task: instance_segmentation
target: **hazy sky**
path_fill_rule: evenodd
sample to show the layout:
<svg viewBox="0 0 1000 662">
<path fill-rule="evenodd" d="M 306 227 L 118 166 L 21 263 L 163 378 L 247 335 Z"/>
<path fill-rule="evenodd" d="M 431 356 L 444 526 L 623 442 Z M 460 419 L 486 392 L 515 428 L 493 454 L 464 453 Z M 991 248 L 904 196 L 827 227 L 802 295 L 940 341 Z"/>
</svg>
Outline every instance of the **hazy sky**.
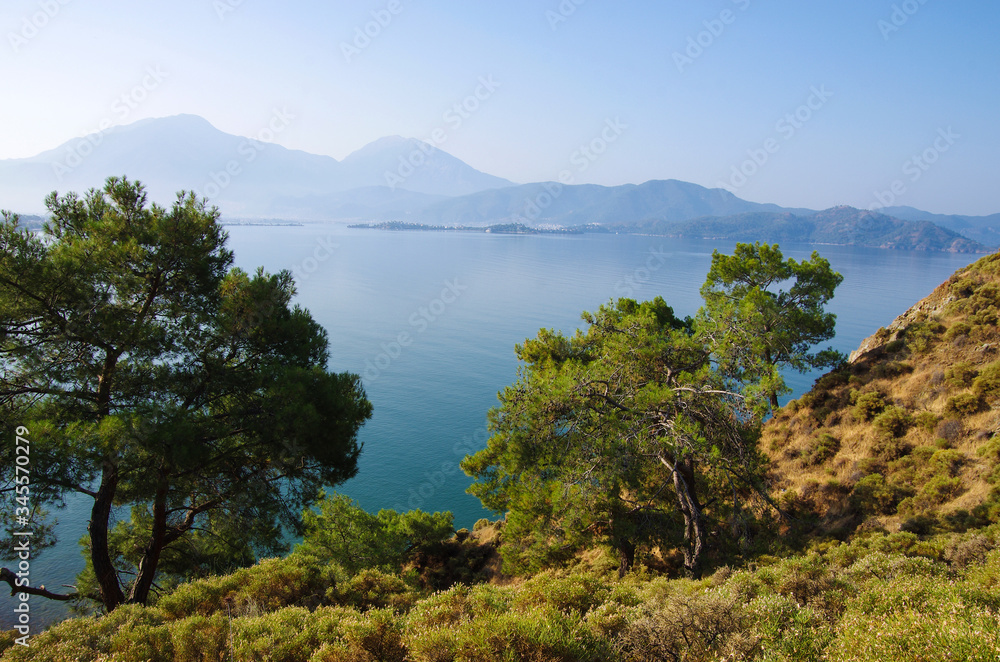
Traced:
<svg viewBox="0 0 1000 662">
<path fill-rule="evenodd" d="M 395 134 L 425 139 L 479 169 L 521 183 L 554 179 L 569 169 L 577 182 L 611 185 L 674 178 L 712 187 L 725 186 L 744 199 L 794 206 L 904 204 L 940 213 L 1000 213 L 997 158 L 1000 153 L 1000 4 L 997 0 L 669 0 L 641 2 L 598 0 L 389 0 L 332 2 L 237 0 L 114 1 L 8 0 L 0 11 L 0 76 L 5 94 L 0 109 L 0 158 L 29 157 L 101 126 L 181 113 L 199 114 L 225 132 L 257 137 L 278 109 L 295 117 L 273 140 L 287 147 L 341 158 L 379 137 Z"/>
</svg>

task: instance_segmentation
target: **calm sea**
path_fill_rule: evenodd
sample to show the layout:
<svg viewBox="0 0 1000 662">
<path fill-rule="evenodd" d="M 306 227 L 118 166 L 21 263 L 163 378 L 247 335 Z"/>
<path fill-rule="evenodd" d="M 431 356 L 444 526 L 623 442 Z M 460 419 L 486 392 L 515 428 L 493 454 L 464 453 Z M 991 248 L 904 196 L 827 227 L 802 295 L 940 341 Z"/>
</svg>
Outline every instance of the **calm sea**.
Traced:
<svg viewBox="0 0 1000 662">
<path fill-rule="evenodd" d="M 373 512 L 383 508 L 453 511 L 456 527 L 471 527 L 479 517 L 491 516 L 465 490 L 471 481 L 457 467 L 463 455 L 484 446 L 486 412 L 497 403 L 496 393 L 516 379 L 515 345 L 544 327 L 570 332 L 581 325 L 580 313 L 623 295 L 642 300 L 660 295 L 681 315 L 694 315 L 701 302 L 698 292 L 707 272 L 713 248 L 730 253 L 735 243 L 623 235 L 513 235 L 355 230 L 338 225 L 231 226 L 229 245 L 242 269 L 291 270 L 296 276 L 298 299 L 330 333 L 332 370 L 361 373 L 375 413 L 360 435 L 364 445 L 357 477 L 337 488 Z M 805 260 L 815 248 L 846 277 L 829 309 L 839 317 L 834 348 L 847 352 L 977 256 L 824 246 L 783 245 L 784 255 Z M 58 513 L 60 544 L 44 553 L 32 564 L 32 583 L 54 587 L 71 582 L 84 563 L 77 542 L 85 533 L 90 504 L 78 499 Z M 36 598 L 32 604 L 34 629 L 64 616 L 65 606 Z M 10 627 L 12 601 L 4 590 L 0 599 L 0 627 Z M 796 396 L 808 389 L 816 375 L 793 375 Z"/>
</svg>

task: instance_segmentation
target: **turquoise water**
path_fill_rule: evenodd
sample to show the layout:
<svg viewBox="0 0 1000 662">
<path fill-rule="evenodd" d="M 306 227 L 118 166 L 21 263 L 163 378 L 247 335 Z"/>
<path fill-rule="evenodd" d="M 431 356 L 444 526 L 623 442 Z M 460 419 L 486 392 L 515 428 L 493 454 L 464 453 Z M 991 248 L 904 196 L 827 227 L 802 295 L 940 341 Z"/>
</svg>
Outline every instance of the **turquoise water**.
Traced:
<svg viewBox="0 0 1000 662">
<path fill-rule="evenodd" d="M 517 378 L 513 346 L 545 327 L 571 331 L 580 325 L 580 313 L 622 295 L 644 300 L 660 294 L 681 315 L 693 315 L 701 303 L 698 292 L 708 269 L 713 247 L 729 253 L 735 244 L 625 235 L 510 235 L 354 230 L 339 225 L 310 225 L 298 227 L 228 227 L 238 267 L 293 270 L 298 286 L 298 299 L 331 334 L 331 370 L 359 372 L 376 413 L 360 434 L 364 445 L 358 476 L 338 488 L 371 511 L 383 508 L 453 511 L 456 527 L 471 527 L 477 518 L 489 516 L 465 490 L 471 481 L 457 468 L 461 457 L 484 446 L 486 411 L 496 404 L 496 392 Z M 807 258 L 815 247 L 846 277 L 829 309 L 838 314 L 838 333 L 833 346 L 846 353 L 977 256 L 824 246 L 784 245 L 785 257 Z M 77 543 L 85 531 L 90 504 L 77 500 L 58 513 L 60 543 L 33 562 L 33 583 L 54 587 L 71 582 L 84 563 Z M 33 629 L 62 617 L 66 606 L 37 599 L 33 601 Z M 0 599 L 0 627 L 10 627 L 13 602 L 4 590 Z M 807 390 L 815 376 L 791 376 L 797 394 Z"/>
</svg>

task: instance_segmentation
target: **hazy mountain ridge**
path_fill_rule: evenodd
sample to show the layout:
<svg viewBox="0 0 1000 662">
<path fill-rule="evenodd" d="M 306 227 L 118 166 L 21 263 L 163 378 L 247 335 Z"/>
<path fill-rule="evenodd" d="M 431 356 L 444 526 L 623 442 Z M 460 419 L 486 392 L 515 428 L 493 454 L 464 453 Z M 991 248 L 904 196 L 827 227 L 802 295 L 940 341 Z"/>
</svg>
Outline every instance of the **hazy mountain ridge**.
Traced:
<svg viewBox="0 0 1000 662">
<path fill-rule="evenodd" d="M 617 226 L 618 231 L 646 229 L 650 233 L 692 238 L 721 239 L 741 241 L 796 242 L 845 245 L 910 250 L 935 250 L 966 253 L 989 252 L 989 248 L 947 229 L 926 221 L 915 222 L 898 219 L 877 212 L 840 206 L 805 216 L 801 216 L 786 212 L 755 212 L 723 217 L 708 217 L 672 225 L 659 224 L 649 228 L 643 224 Z"/>
<path fill-rule="evenodd" d="M 518 185 L 478 170 L 426 142 L 395 136 L 378 139 L 340 160 L 263 142 L 282 132 L 295 118 L 277 108 L 268 124 L 252 139 L 224 133 L 199 116 L 184 115 L 144 120 L 81 137 L 30 158 L 0 160 L 0 208 L 31 214 L 41 212 L 50 191 L 83 193 L 111 176 L 124 174 L 145 184 L 151 200 L 168 205 L 180 190 L 193 190 L 220 208 L 224 216 L 312 221 L 399 222 L 432 225 L 483 226 L 516 224 L 734 240 L 795 241 L 921 250 L 986 252 L 986 245 L 1000 245 L 1000 214 L 982 217 L 936 215 L 906 207 L 888 208 L 881 213 L 839 207 L 821 212 L 744 200 L 726 190 L 675 180 L 658 180 L 614 186 L 541 182 Z"/>
<path fill-rule="evenodd" d="M 905 206 L 884 207 L 881 211 L 896 218 L 913 221 L 928 221 L 990 246 L 1000 246 L 1000 213 L 985 216 L 952 215 L 936 214 Z"/>
</svg>

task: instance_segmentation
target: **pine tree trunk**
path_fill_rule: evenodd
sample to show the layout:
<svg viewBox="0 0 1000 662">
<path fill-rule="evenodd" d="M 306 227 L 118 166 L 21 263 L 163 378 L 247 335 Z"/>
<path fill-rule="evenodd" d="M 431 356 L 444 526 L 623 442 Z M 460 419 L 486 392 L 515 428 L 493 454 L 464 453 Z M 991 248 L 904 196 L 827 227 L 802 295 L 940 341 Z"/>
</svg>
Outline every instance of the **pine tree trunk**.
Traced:
<svg viewBox="0 0 1000 662">
<path fill-rule="evenodd" d="M 624 577 L 631 569 L 634 564 L 636 549 L 635 545 L 628 541 L 624 541 L 618 543 L 618 549 L 620 561 L 619 569 L 618 573 L 620 578 Z"/>
<path fill-rule="evenodd" d="M 128 600 L 131 603 L 146 604 L 151 589 L 162 550 L 165 545 L 166 531 L 166 504 L 167 486 L 162 483 L 158 488 L 154 499 L 152 529 L 150 539 L 146 546 L 143 556 L 139 564 L 136 580 L 133 584 Z"/>
<path fill-rule="evenodd" d="M 108 537 L 108 527 L 111 510 L 119 479 L 117 467 L 109 462 L 105 462 L 100 485 L 96 495 L 88 528 L 91 542 L 91 560 L 105 608 L 109 613 L 126 600 L 119 583 L 117 574 L 110 556 Z"/>
</svg>

